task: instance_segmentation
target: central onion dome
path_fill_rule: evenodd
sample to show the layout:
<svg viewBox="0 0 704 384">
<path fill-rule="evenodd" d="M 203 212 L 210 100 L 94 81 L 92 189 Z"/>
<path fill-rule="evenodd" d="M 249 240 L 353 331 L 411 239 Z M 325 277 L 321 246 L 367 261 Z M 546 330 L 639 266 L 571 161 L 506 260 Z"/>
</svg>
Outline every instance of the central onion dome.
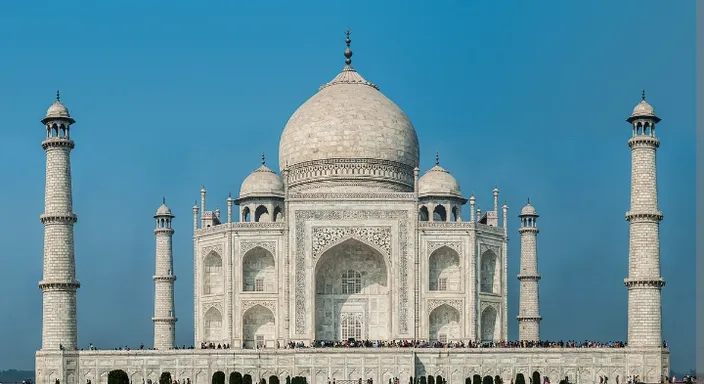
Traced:
<svg viewBox="0 0 704 384">
<path fill-rule="evenodd" d="M 288 171 L 289 187 L 292 191 L 306 189 L 329 192 L 338 191 L 344 192 L 378 190 L 412 192 L 413 188 L 413 169 L 419 165 L 419 148 L 417 135 L 411 122 L 400 108 L 380 92 L 378 87 L 364 79 L 351 65 L 349 29 L 347 33 L 346 65 L 334 79 L 320 88 L 318 92 L 297 109 L 287 123 L 281 137 L 279 151 L 280 168 Z"/>
</svg>

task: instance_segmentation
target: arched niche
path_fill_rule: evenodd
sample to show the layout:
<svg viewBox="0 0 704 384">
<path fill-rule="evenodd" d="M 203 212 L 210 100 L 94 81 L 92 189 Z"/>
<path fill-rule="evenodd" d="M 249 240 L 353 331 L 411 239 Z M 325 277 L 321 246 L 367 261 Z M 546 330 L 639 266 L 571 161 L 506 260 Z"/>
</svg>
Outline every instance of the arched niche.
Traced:
<svg viewBox="0 0 704 384">
<path fill-rule="evenodd" d="M 498 315 L 496 310 L 493 306 L 489 305 L 482 311 L 480 319 L 480 327 L 481 325 L 480 333 L 482 342 L 490 342 L 495 340 L 496 334 Z"/>
<path fill-rule="evenodd" d="M 443 304 L 432 310 L 429 316 L 429 340 L 445 343 L 461 339 L 461 317 L 459 312 L 457 309 L 446 304 Z"/>
<path fill-rule="evenodd" d="M 460 291 L 460 258 L 458 252 L 446 246 L 444 246 L 431 253 L 428 264 L 429 282 L 429 290 L 434 291 Z"/>
<path fill-rule="evenodd" d="M 323 253 L 315 266 L 315 334 L 317 340 L 335 341 L 348 338 L 352 335 L 371 340 L 384 340 L 390 338 L 389 329 L 391 308 L 389 267 L 381 253 L 371 246 L 355 239 L 349 239 L 334 246 Z"/>
<path fill-rule="evenodd" d="M 209 343 L 219 343 L 222 339 L 223 325 L 223 321 L 221 312 L 215 307 L 210 307 L 204 315 L 203 324 L 203 336 L 204 342 Z"/>
<path fill-rule="evenodd" d="M 242 264 L 242 274 L 243 290 L 251 292 L 274 292 L 276 289 L 276 283 L 275 260 L 274 255 L 269 251 L 261 247 L 255 247 L 244 254 Z"/>
<path fill-rule="evenodd" d="M 275 316 L 271 310 L 261 305 L 255 305 L 244 312 L 242 321 L 243 327 L 243 331 L 244 347 L 249 349 L 271 347 L 275 343 L 276 335 Z"/>
<path fill-rule="evenodd" d="M 491 250 L 487 250 L 480 256 L 480 293 L 489 293 L 498 294 L 500 291 L 500 268 L 498 256 Z"/>
<path fill-rule="evenodd" d="M 221 294 L 224 290 L 223 261 L 221 256 L 216 251 L 211 251 L 203 260 L 203 270 L 202 292 L 207 295 L 212 294 Z"/>
</svg>

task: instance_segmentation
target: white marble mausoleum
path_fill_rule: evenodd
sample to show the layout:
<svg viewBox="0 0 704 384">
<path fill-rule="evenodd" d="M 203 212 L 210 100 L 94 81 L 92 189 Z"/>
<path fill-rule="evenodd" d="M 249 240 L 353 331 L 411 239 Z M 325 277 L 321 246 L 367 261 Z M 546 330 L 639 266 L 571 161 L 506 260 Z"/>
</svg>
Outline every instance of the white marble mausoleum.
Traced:
<svg viewBox="0 0 704 384">
<path fill-rule="evenodd" d="M 74 120 L 58 97 L 42 121 L 46 132 L 42 144 L 47 156 L 45 212 L 40 218 L 45 227 L 43 280 L 39 283 L 43 297 L 42 348 L 36 354 L 36 383 L 105 384 L 110 370 L 124 370 L 135 384 L 150 378 L 154 383 L 165 370 L 177 379 L 209 384 L 215 372 L 251 374 L 253 378 L 304 375 L 314 384 L 326 383 L 330 379 L 371 379 L 385 383 L 396 376 L 405 384 L 410 376 L 441 375 L 451 384 L 462 383 L 474 374 L 502 376 L 506 383 L 519 372 L 529 377 L 535 370 L 555 382 L 566 376 L 574 383 L 593 383 L 598 377 L 638 375 L 646 382 L 656 382 L 669 373 L 669 352 L 662 341 L 660 256 L 658 227 L 663 214 L 658 209 L 655 157 L 659 142 L 654 129 L 660 120 L 643 97 L 632 112 L 623 136 L 632 154 L 631 206 L 626 216 L 630 226 L 629 276 L 624 281 L 629 294 L 627 348 L 496 347 L 508 338 L 508 305 L 518 305 L 519 340 L 540 341 L 539 279 L 537 244 L 539 214 L 530 202 L 512 217 L 506 203 L 499 203 L 499 188 L 487 192 L 483 211 L 474 196 L 465 196 L 457 181 L 439 160 L 426 172 L 419 169 L 420 148 L 415 128 L 404 112 L 352 66 L 349 34 L 344 68 L 295 111 L 284 128 L 280 140 L 278 173 L 264 161 L 242 182 L 238 197 L 221 197 L 227 211 L 213 210 L 203 187 L 200 202 L 192 208 L 194 255 L 194 349 L 175 349 L 174 279 L 179 272 L 173 269 L 172 236 L 192 236 L 173 233 L 174 212 L 164 203 L 154 214 L 156 245 L 154 328 L 154 350 L 78 350 L 76 292 L 80 285 L 75 274 L 73 227 L 77 220 L 72 207 L 70 153 L 74 146 L 72 131 Z M 520 220 L 520 302 L 508 303 L 507 260 L 507 220 Z M 432 346 L 341 348 L 319 347 L 318 341 L 341 342 L 351 340 L 422 341 Z M 455 348 L 436 347 L 455 342 L 495 343 L 492 347 Z M 290 343 L 304 343 L 305 348 L 289 348 Z M 467 204 L 469 215 L 460 213 Z"/>
</svg>

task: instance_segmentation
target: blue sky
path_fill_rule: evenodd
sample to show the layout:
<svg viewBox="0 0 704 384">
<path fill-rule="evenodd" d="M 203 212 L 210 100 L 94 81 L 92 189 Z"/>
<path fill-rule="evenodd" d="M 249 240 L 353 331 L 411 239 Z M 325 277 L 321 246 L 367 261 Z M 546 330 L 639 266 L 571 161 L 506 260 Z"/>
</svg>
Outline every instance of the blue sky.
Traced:
<svg viewBox="0 0 704 384">
<path fill-rule="evenodd" d="M 190 209 L 203 183 L 208 187 L 210 204 L 224 206 L 228 191 L 237 194 L 241 181 L 259 165 L 260 154 L 265 151 L 269 164 L 276 167 L 279 135 L 292 112 L 343 67 L 344 27 L 351 26 L 355 67 L 403 109 L 415 124 L 421 145 L 422 171 L 431 167 L 437 150 L 443 166 L 455 174 L 467 196 L 473 191 L 482 207 L 491 206 L 491 190 L 497 183 L 510 208 L 509 276 L 518 273 L 517 213 L 528 196 L 541 214 L 539 248 L 543 338 L 617 340 L 626 338 L 628 226 L 623 217 L 629 206 L 630 160 L 627 117 L 645 89 L 660 118 L 658 162 L 660 201 L 665 218 L 661 226 L 662 275 L 668 282 L 663 291 L 664 335 L 672 347 L 672 367 L 681 371 L 694 367 L 694 199 L 695 113 L 694 2 L 649 0 L 504 2 L 451 0 L 440 2 L 386 0 L 345 2 L 186 2 L 59 2 L 1 2 L 0 103 L 7 146 L 0 153 L 6 186 L 0 190 L 0 200 L 6 204 L 0 223 L 0 291 L 0 368 L 32 368 L 41 339 L 41 295 L 37 286 L 42 270 L 44 155 L 40 145 L 45 130 L 39 122 L 58 88 L 77 122 L 71 134 L 77 143 L 73 158 L 77 275 L 83 285 L 78 294 L 79 344 L 106 348 L 152 342 L 154 245 L 152 216 L 164 195 L 176 215 L 174 240 L 179 344 L 192 344 L 192 249 Z M 518 280 L 510 277 L 510 335 L 517 337 Z"/>
</svg>

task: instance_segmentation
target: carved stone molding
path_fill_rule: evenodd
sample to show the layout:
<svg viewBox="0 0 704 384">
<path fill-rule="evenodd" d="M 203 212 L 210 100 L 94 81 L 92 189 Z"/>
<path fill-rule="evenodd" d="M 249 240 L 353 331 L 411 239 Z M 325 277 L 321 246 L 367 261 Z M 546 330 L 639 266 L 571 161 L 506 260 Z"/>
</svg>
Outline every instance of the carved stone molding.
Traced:
<svg viewBox="0 0 704 384">
<path fill-rule="evenodd" d="M 306 298 L 308 290 L 306 279 L 306 249 L 305 245 L 306 233 L 306 222 L 323 221 L 338 221 L 357 222 L 370 219 L 381 220 L 394 220 L 398 222 L 399 228 L 398 251 L 399 263 L 398 267 L 400 286 L 398 290 L 399 294 L 398 305 L 399 330 L 401 334 L 408 334 L 409 307 L 408 280 L 409 250 L 409 212 L 405 210 L 300 210 L 295 212 L 295 245 L 294 249 L 295 277 L 294 311 L 295 315 L 295 334 L 304 334 L 306 330 L 306 319 L 308 312 Z M 410 213 L 415 215 L 415 211 Z"/>
<path fill-rule="evenodd" d="M 285 222 L 234 222 L 230 223 L 224 223 L 210 227 L 200 228 L 196 230 L 195 235 L 197 238 L 207 234 L 217 233 L 222 232 L 224 235 L 227 231 L 240 229 L 263 230 L 269 229 L 276 230 L 283 230 L 287 227 Z"/>
<path fill-rule="evenodd" d="M 205 258 L 207 255 L 213 251 L 215 252 L 222 258 L 224 248 L 222 244 L 216 244 L 214 245 L 209 245 L 201 247 L 201 258 Z"/>
<path fill-rule="evenodd" d="M 245 240 L 240 242 L 240 253 L 242 257 L 248 252 L 253 249 L 259 247 L 264 249 L 270 252 L 276 259 L 276 241 L 251 241 Z"/>
<path fill-rule="evenodd" d="M 462 241 L 427 241 L 427 252 L 428 256 L 437 250 L 443 247 L 447 247 L 454 250 L 462 257 Z"/>
<path fill-rule="evenodd" d="M 314 227 L 312 230 L 312 256 L 314 263 L 324 252 L 348 239 L 355 239 L 367 244 L 378 250 L 390 265 L 391 263 L 391 227 Z"/>
<path fill-rule="evenodd" d="M 313 191 L 309 192 L 302 191 L 300 192 L 293 192 L 289 194 L 289 199 L 308 199 L 315 200 L 326 199 L 324 200 L 333 199 L 355 200 L 386 199 L 410 200 L 415 198 L 415 194 L 402 191 L 396 192 L 373 192 L 369 193 L 357 192 L 317 192 Z M 352 187 L 357 185 L 348 185 Z"/>
<path fill-rule="evenodd" d="M 277 304 L 275 300 L 242 300 L 240 307 L 240 312 L 243 313 L 247 311 L 247 310 L 251 308 L 259 305 L 265 308 L 270 310 L 274 316 L 276 316 L 277 310 Z"/>
<path fill-rule="evenodd" d="M 222 303 L 218 301 L 219 302 L 207 302 L 203 303 L 202 308 L 202 313 L 206 315 L 207 311 L 213 308 L 217 309 L 220 313 L 220 315 L 224 317 L 222 305 Z"/>
<path fill-rule="evenodd" d="M 483 313 L 486 308 L 491 307 L 496 311 L 497 317 L 500 313 L 500 304 L 499 302 L 487 301 L 482 301 L 480 305 L 480 313 Z"/>
<path fill-rule="evenodd" d="M 481 255 L 482 255 L 487 251 L 491 251 L 498 257 L 502 256 L 501 255 L 501 246 L 496 244 L 492 244 L 482 241 L 479 246 L 480 254 Z"/>
<path fill-rule="evenodd" d="M 453 299 L 429 299 L 427 302 L 427 312 L 428 314 L 437 308 L 443 305 L 447 305 L 455 309 L 460 313 L 463 313 L 463 300 Z"/>
</svg>

